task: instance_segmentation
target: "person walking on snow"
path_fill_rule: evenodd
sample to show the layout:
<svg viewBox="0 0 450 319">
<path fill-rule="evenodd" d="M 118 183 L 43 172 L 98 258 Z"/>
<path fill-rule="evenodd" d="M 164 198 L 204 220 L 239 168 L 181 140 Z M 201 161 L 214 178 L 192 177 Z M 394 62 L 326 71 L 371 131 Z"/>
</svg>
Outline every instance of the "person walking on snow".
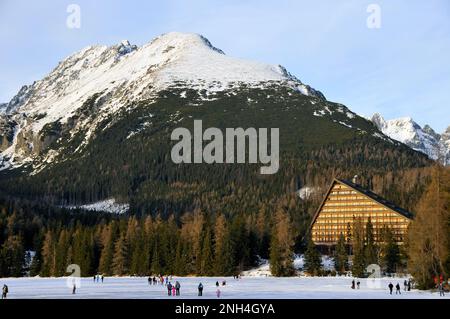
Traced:
<svg viewBox="0 0 450 319">
<path fill-rule="evenodd" d="M 391 281 L 388 286 L 389 288 L 391 296 L 393 292 L 393 287 L 394 287 Z"/>
<path fill-rule="evenodd" d="M 176 291 L 176 295 L 179 296 L 180 296 L 180 284 L 177 280 L 175 284 Z"/>
<path fill-rule="evenodd" d="M 399 283 L 397 283 L 396 286 L 396 294 L 401 294 L 401 288 Z"/>
<path fill-rule="evenodd" d="M 358 281 L 357 284 L 357 289 L 360 289 L 360 281 Z"/>
<path fill-rule="evenodd" d="M 404 281 L 404 291 L 407 291 L 408 283 L 406 279 Z"/>
<path fill-rule="evenodd" d="M 201 282 L 198 286 L 198 296 L 202 296 L 203 288 L 203 286 Z"/>
<path fill-rule="evenodd" d="M 217 288 L 216 293 L 217 298 L 220 298 L 221 294 L 221 292 L 219 288 Z"/>
<path fill-rule="evenodd" d="M 171 296 L 172 288 L 172 284 L 169 282 L 167 285 L 168 292 L 168 296 Z"/>
<path fill-rule="evenodd" d="M 76 286 L 74 283 L 72 290 L 72 294 L 76 294 Z"/>
<path fill-rule="evenodd" d="M 175 285 L 172 285 L 172 296 L 175 296 L 176 294 L 176 289 Z"/>
<path fill-rule="evenodd" d="M 443 283 L 441 282 L 438 286 L 438 288 L 440 296 L 445 296 L 444 287 Z"/>
<path fill-rule="evenodd" d="M 8 287 L 5 283 L 2 289 L 2 299 L 7 299 L 7 295 L 9 291 Z"/>
<path fill-rule="evenodd" d="M 355 289 L 355 280 L 352 280 L 351 289 Z"/>
</svg>

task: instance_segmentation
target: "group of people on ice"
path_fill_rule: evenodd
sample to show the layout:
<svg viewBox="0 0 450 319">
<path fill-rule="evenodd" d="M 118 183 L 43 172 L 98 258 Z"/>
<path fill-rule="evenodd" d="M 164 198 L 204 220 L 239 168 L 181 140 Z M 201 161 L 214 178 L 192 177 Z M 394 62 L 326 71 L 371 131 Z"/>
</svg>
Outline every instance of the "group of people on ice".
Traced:
<svg viewBox="0 0 450 319">
<path fill-rule="evenodd" d="M 443 275 L 438 276 L 440 277 L 436 276 L 434 278 L 435 287 L 438 291 L 440 297 L 444 297 L 446 292 L 450 292 L 450 287 L 449 283 L 444 281 Z M 394 295 L 394 287 L 395 289 L 395 295 L 402 295 L 401 285 L 398 281 L 395 286 L 391 281 L 387 287 L 390 295 Z M 413 282 L 410 277 L 410 279 L 405 279 L 403 283 L 403 289 L 405 292 L 410 291 L 413 287 Z M 354 278 L 351 283 L 351 289 L 360 289 L 360 281 L 355 282 Z"/>
<path fill-rule="evenodd" d="M 404 291 L 410 291 L 411 289 L 412 283 L 410 279 L 408 280 L 405 279 L 404 284 Z M 396 290 L 396 294 L 401 294 L 401 288 L 400 283 L 397 283 L 395 286 Z M 391 281 L 388 285 L 388 288 L 391 295 L 393 294 L 393 290 L 394 286 Z M 351 288 L 354 289 L 355 289 L 355 280 L 352 280 Z M 356 284 L 356 289 L 360 289 L 360 281 L 357 281 Z"/>
<path fill-rule="evenodd" d="M 443 278 L 442 277 L 439 279 L 435 278 L 435 283 L 440 296 L 443 297 L 445 296 L 445 287 Z M 403 284 L 404 290 L 405 291 L 411 291 L 412 286 L 412 282 L 410 278 L 409 280 L 405 280 Z M 397 282 L 395 286 L 396 289 L 395 294 L 401 294 L 401 288 L 400 283 Z M 390 294 L 392 295 L 394 286 L 391 281 L 388 286 Z"/>
<path fill-rule="evenodd" d="M 216 281 L 216 294 L 217 298 L 220 298 L 221 294 L 220 285 L 218 281 Z M 202 296 L 203 294 L 203 284 L 201 283 L 199 283 L 198 288 L 198 296 Z M 226 284 L 226 280 L 222 281 L 222 286 L 225 286 Z"/>
<path fill-rule="evenodd" d="M 169 276 L 163 277 L 165 276 L 160 275 L 158 276 L 148 277 L 148 284 L 151 285 L 157 285 L 159 282 L 159 284 L 167 286 L 169 282 Z M 170 282 L 173 278 L 172 275 L 171 277 L 170 275 Z"/>
<path fill-rule="evenodd" d="M 172 284 L 173 276 L 167 276 L 165 277 L 161 275 L 157 276 L 149 276 L 148 279 L 148 284 L 151 285 L 156 285 L 159 283 L 160 285 L 164 285 L 167 289 L 168 293 L 168 296 L 180 296 L 180 291 L 181 285 L 178 280 L 177 282 L 176 280 L 175 284 Z"/>
<path fill-rule="evenodd" d="M 411 279 L 406 280 L 406 278 L 403 283 L 404 291 L 411 291 L 412 286 L 412 282 Z M 396 290 L 395 294 L 401 294 L 401 287 L 399 282 L 397 282 L 397 283 L 395 286 Z M 393 290 L 394 286 L 392 282 L 391 281 L 388 285 L 388 288 L 391 295 L 393 294 Z"/>
<path fill-rule="evenodd" d="M 354 279 L 352 280 L 351 289 L 355 289 L 355 281 Z M 360 289 L 360 281 L 357 281 L 356 284 L 356 288 L 359 289 Z"/>
<path fill-rule="evenodd" d="M 405 291 L 411 291 L 412 286 L 412 282 L 411 279 L 407 280 L 405 279 L 403 284 L 404 290 Z M 360 289 L 360 281 L 355 282 L 355 281 L 353 278 L 351 285 L 351 289 Z M 396 286 L 395 284 L 396 292 L 394 293 L 398 294 L 401 294 L 401 288 L 400 283 L 397 282 Z M 394 285 L 391 281 L 388 285 L 388 288 L 391 295 L 393 294 Z"/>
<path fill-rule="evenodd" d="M 179 281 L 175 281 L 173 285 L 173 276 L 165 276 L 160 275 L 156 276 L 149 276 L 147 280 L 149 285 L 157 285 L 159 284 L 166 287 L 168 296 L 180 296 L 180 291 L 181 285 Z M 220 284 L 219 281 L 216 281 L 216 295 L 219 299 L 221 295 L 220 285 L 224 286 L 226 285 L 226 281 L 224 279 Z M 203 291 L 204 287 L 202 283 L 200 282 L 197 288 L 198 290 L 198 296 L 203 296 Z"/>
<path fill-rule="evenodd" d="M 180 289 L 181 285 L 180 285 L 179 281 L 175 281 L 177 282 L 173 285 L 171 282 L 168 282 L 167 286 L 168 292 L 168 296 L 180 296 Z"/>
<path fill-rule="evenodd" d="M 96 274 L 98 275 L 94 275 L 93 278 L 94 283 L 96 282 L 98 283 L 101 279 L 102 284 L 104 281 L 104 277 L 103 273 L 102 275 Z"/>
<path fill-rule="evenodd" d="M 443 281 L 442 280 L 437 282 L 436 283 L 436 288 L 438 289 L 440 296 L 445 296 L 445 289 Z M 406 291 L 411 291 L 412 286 L 412 282 L 410 278 L 409 280 L 405 280 L 403 284 L 403 290 Z M 401 288 L 400 283 L 397 282 L 397 284 L 395 286 L 396 289 L 395 294 L 401 294 Z M 393 290 L 394 286 L 391 281 L 388 286 L 390 294 L 392 295 L 393 294 Z"/>
</svg>

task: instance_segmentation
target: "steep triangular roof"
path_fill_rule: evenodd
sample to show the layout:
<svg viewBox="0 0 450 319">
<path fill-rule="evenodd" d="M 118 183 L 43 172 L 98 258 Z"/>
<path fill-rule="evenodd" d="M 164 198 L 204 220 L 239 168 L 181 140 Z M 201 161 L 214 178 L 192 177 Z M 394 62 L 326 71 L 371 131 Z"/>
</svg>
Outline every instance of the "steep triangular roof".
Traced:
<svg viewBox="0 0 450 319">
<path fill-rule="evenodd" d="M 375 201 L 381 205 L 398 214 L 409 219 L 413 219 L 413 214 L 378 195 L 369 190 L 365 189 L 359 185 L 353 183 L 346 180 L 340 179 L 335 178 L 330 185 L 321 203 L 314 216 L 310 225 L 310 229 L 311 229 L 319 214 L 334 185 L 338 182 L 347 186 L 361 194 Z"/>
</svg>

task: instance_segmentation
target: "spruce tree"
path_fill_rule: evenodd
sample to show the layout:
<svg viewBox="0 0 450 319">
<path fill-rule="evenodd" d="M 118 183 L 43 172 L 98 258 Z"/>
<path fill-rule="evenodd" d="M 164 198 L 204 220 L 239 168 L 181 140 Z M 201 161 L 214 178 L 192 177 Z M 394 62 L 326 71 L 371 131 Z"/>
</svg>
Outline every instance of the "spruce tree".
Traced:
<svg viewBox="0 0 450 319">
<path fill-rule="evenodd" d="M 365 261 L 366 265 L 374 264 L 378 264 L 378 251 L 375 239 L 374 230 L 371 220 L 370 216 L 366 224 L 365 233 L 366 240 L 365 247 Z"/>
<path fill-rule="evenodd" d="M 66 230 L 63 229 L 60 233 L 58 241 L 56 244 L 55 255 L 55 275 L 58 276 L 64 276 L 66 271 L 66 267 L 68 266 L 67 261 L 69 257 L 68 254 L 70 245 L 70 241 L 69 234 Z"/>
<path fill-rule="evenodd" d="M 257 240 L 258 250 L 260 257 L 265 258 L 269 258 L 268 254 L 270 245 L 270 229 L 268 226 L 268 215 L 266 211 L 265 205 L 263 205 L 258 212 L 256 220 L 256 224 Z"/>
<path fill-rule="evenodd" d="M 270 246 L 270 256 L 269 260 L 270 264 L 270 270 L 272 275 L 277 277 L 283 275 L 282 256 L 281 257 L 280 249 L 277 236 L 272 236 Z"/>
<path fill-rule="evenodd" d="M 226 220 L 223 214 L 219 214 L 216 218 L 214 229 L 214 252 L 213 271 L 215 275 L 225 275 L 233 273 L 232 260 L 232 254 L 228 229 Z"/>
<path fill-rule="evenodd" d="M 25 260 L 25 254 L 24 249 L 22 244 L 23 240 L 20 235 L 13 235 L 9 236 L 3 245 L 0 252 L 1 261 L 2 275 L 6 277 L 19 277 L 23 276 L 24 272 Z"/>
<path fill-rule="evenodd" d="M 365 247 L 364 243 L 365 239 L 364 232 L 364 227 L 361 219 L 356 217 L 353 224 L 352 243 L 353 258 L 352 261 L 352 275 L 355 277 L 363 277 L 366 269 L 365 254 Z"/>
<path fill-rule="evenodd" d="M 151 271 L 153 274 L 160 275 L 162 270 L 161 268 L 161 264 L 159 254 L 159 250 L 158 241 L 155 241 L 155 244 L 153 250 L 153 254 L 151 264 Z"/>
<path fill-rule="evenodd" d="M 166 221 L 166 225 L 163 232 L 164 236 L 164 246 L 165 252 L 164 257 L 165 272 L 170 274 L 174 273 L 176 254 L 174 253 L 176 250 L 179 233 L 175 220 L 173 215 Z"/>
<path fill-rule="evenodd" d="M 145 232 L 141 235 L 142 241 L 142 252 L 140 256 L 139 257 L 139 264 L 140 274 L 145 275 L 149 275 L 151 274 L 150 267 L 150 244 L 148 240 L 147 240 L 145 236 Z"/>
<path fill-rule="evenodd" d="M 175 256 L 174 273 L 175 275 L 182 276 L 186 275 L 187 273 L 186 264 L 187 266 L 187 260 L 185 252 L 185 247 L 184 242 L 180 237 L 178 240 Z"/>
<path fill-rule="evenodd" d="M 41 276 L 45 277 L 54 276 L 55 272 L 55 247 L 54 236 L 52 232 L 53 231 L 48 230 L 45 235 L 44 242 L 42 249 L 42 261 Z"/>
<path fill-rule="evenodd" d="M 39 233 L 35 235 L 33 241 L 33 245 L 35 250 L 35 254 L 32 260 L 30 267 L 30 276 L 34 277 L 35 276 L 39 275 L 42 265 L 42 252 L 43 238 L 44 234 L 41 230 Z"/>
<path fill-rule="evenodd" d="M 84 229 L 81 225 L 77 225 L 76 230 L 73 235 L 72 253 L 73 263 L 79 265 L 81 272 L 81 276 L 88 276 L 92 275 L 94 271 L 93 267 L 93 259 L 94 241 L 92 232 L 88 229 Z"/>
<path fill-rule="evenodd" d="M 390 229 L 386 227 L 383 232 L 384 239 L 383 240 L 383 264 L 385 272 L 390 273 L 394 273 L 397 271 L 397 267 L 400 263 L 400 251 L 398 246 L 395 240 L 394 235 Z"/>
<path fill-rule="evenodd" d="M 106 226 L 102 233 L 101 238 L 102 249 L 101 250 L 99 264 L 99 272 L 105 275 L 109 276 L 113 274 L 112 267 L 112 263 L 114 252 L 114 246 L 116 229 L 115 222 L 112 222 L 110 225 Z"/>
<path fill-rule="evenodd" d="M 320 254 L 311 238 L 309 236 L 307 245 L 307 249 L 304 255 L 304 270 L 309 274 L 313 276 L 315 276 L 319 275 L 322 269 L 321 255 Z"/>
<path fill-rule="evenodd" d="M 128 250 L 127 252 L 128 246 L 126 241 L 126 237 L 123 233 L 119 238 L 115 244 L 115 248 L 113 257 L 112 262 L 112 266 L 113 274 L 116 275 L 120 276 L 126 274 L 127 274 L 128 270 Z"/>
<path fill-rule="evenodd" d="M 348 269 L 348 257 L 346 245 L 346 241 L 344 235 L 341 233 L 338 240 L 334 254 L 334 266 L 336 271 L 340 274 L 344 274 Z"/>
<path fill-rule="evenodd" d="M 206 229 L 205 235 L 203 239 L 202 251 L 201 270 L 200 274 L 207 276 L 211 276 L 213 272 L 213 257 L 211 239 L 211 234 L 209 228 Z"/>
<path fill-rule="evenodd" d="M 139 229 L 138 229 L 133 239 L 132 240 L 132 244 L 129 245 L 129 254 L 131 257 L 129 271 L 131 275 L 138 275 L 142 276 L 146 274 L 147 269 L 143 264 L 143 257 L 145 254 L 144 239 Z"/>
</svg>

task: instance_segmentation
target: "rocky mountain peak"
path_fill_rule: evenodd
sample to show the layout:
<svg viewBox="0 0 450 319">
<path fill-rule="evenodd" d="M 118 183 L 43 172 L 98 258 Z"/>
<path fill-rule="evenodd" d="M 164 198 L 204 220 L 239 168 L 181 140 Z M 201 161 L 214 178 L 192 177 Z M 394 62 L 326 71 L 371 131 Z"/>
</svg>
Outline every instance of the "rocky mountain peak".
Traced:
<svg viewBox="0 0 450 319">
<path fill-rule="evenodd" d="M 442 135 L 435 132 L 429 125 L 425 125 L 423 128 L 410 117 L 405 117 L 396 119 L 386 120 L 378 113 L 375 113 L 371 118 L 371 120 L 379 130 L 391 138 L 401 142 L 416 150 L 426 154 L 433 159 L 438 159 L 442 161 L 447 165 L 450 164 L 450 141 L 446 138 L 445 131 Z"/>
</svg>

